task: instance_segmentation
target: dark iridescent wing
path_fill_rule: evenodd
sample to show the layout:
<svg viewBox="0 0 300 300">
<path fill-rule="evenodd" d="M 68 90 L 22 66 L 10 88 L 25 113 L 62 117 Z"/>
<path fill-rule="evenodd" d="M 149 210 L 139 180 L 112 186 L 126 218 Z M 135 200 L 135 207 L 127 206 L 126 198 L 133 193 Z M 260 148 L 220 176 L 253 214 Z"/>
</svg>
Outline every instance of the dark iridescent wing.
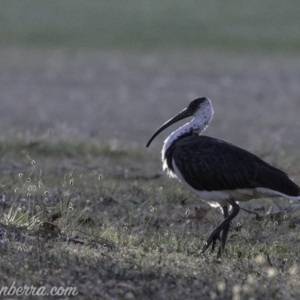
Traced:
<svg viewBox="0 0 300 300">
<path fill-rule="evenodd" d="M 205 136 L 191 135 L 175 142 L 173 147 L 168 155 L 172 154 L 172 158 L 185 179 L 194 189 L 199 190 L 213 191 L 222 190 L 231 190 L 245 188 L 263 187 L 278 191 L 288 195 L 295 196 L 299 196 L 299 187 L 288 178 L 287 174 L 278 169 L 271 166 L 253 154 L 245 150 L 225 141 Z"/>
</svg>

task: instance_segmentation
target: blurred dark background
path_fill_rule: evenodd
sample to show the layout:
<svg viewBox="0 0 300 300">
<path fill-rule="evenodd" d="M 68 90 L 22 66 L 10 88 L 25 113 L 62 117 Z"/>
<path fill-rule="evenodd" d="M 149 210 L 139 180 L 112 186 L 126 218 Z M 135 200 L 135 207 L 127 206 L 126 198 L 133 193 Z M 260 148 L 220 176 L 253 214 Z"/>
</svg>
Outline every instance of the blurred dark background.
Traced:
<svg viewBox="0 0 300 300">
<path fill-rule="evenodd" d="M 299 129 L 300 35 L 300 1 L 279 1 L 275 0 L 251 1 L 144 1 L 132 0 L 128 1 L 30 0 L 24 1 L 2 0 L 0 14 L 0 122 L 2 138 L 46 135 L 50 130 L 62 138 L 96 138 L 118 145 L 125 142 L 143 145 L 156 128 L 184 107 L 195 97 L 204 96 L 211 98 L 215 108 L 215 118 L 207 134 L 227 139 L 252 149 L 274 149 L 274 144 L 281 149 L 291 149 L 299 145 L 298 136 Z M 159 147 L 165 133 L 153 145 Z"/>
</svg>

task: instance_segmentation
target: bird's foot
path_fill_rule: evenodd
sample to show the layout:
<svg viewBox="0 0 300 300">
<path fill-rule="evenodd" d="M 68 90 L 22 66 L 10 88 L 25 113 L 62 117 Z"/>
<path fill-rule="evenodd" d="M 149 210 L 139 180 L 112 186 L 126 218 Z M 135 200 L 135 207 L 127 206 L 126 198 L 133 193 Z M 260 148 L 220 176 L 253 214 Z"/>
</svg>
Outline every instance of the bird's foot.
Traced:
<svg viewBox="0 0 300 300">
<path fill-rule="evenodd" d="M 207 240 L 203 248 L 202 249 L 201 253 L 203 254 L 210 246 L 212 246 L 211 251 L 211 253 L 213 253 L 215 248 L 216 242 L 218 240 L 220 240 L 220 234 L 221 230 L 215 229 L 210 235 Z"/>
<path fill-rule="evenodd" d="M 256 220 L 259 220 L 261 218 L 257 212 L 255 211 L 246 209 L 242 207 L 240 207 L 240 209 L 250 214 L 254 214 L 256 217 L 255 216 Z"/>
</svg>

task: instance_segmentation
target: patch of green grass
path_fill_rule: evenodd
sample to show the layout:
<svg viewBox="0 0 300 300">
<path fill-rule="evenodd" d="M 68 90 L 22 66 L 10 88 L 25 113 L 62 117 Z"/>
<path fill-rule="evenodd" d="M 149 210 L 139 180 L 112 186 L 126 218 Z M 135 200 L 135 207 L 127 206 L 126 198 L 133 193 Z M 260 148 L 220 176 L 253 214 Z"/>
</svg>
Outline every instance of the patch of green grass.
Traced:
<svg viewBox="0 0 300 300">
<path fill-rule="evenodd" d="M 15 154 L 24 152 L 29 153 L 32 157 L 44 155 L 42 156 L 60 157 L 62 156 L 71 158 L 74 157 L 86 155 L 97 156 L 106 156 L 115 159 L 124 159 L 125 157 L 141 159 L 145 158 L 145 153 L 139 149 L 134 149 L 133 147 L 123 148 L 122 149 L 116 146 L 98 140 L 92 141 L 59 140 L 51 142 L 42 139 L 38 139 L 27 141 L 24 139 L 16 139 L 12 140 L 6 140 L 1 142 L 0 147 L 0 153 L 5 154 L 13 152 Z"/>
<path fill-rule="evenodd" d="M 162 1 L 144 1 L 132 0 L 124 5 L 115 1 L 56 1 L 56 0 L 44 2 L 34 0 L 26 1 L 26 5 L 13 0 L 1 2 L 1 16 L 2 24 L 0 32 L 1 43 L 13 44 L 46 46 L 95 47 L 107 48 L 114 47 L 139 47 L 143 48 L 170 47 L 187 47 L 223 49 L 249 51 L 271 51 L 298 52 L 300 45 L 298 30 L 300 23 L 298 16 L 299 2 L 291 2 L 287 5 L 281 1 L 272 1 L 268 0 L 247 2 L 233 1 L 229 4 L 221 3 L 217 1 Z"/>
</svg>

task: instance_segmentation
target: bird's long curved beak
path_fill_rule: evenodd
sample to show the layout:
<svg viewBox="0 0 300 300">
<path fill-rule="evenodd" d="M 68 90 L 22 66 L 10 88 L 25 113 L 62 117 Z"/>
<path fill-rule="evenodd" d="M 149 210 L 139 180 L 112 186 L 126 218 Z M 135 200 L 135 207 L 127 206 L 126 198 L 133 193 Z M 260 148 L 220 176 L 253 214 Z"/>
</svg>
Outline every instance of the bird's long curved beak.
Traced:
<svg viewBox="0 0 300 300">
<path fill-rule="evenodd" d="M 158 134 L 171 125 L 185 118 L 192 116 L 192 113 L 186 108 L 178 114 L 176 115 L 161 126 L 152 136 L 149 140 L 146 146 L 146 147 L 150 147 L 149 146 L 153 140 Z"/>
</svg>

